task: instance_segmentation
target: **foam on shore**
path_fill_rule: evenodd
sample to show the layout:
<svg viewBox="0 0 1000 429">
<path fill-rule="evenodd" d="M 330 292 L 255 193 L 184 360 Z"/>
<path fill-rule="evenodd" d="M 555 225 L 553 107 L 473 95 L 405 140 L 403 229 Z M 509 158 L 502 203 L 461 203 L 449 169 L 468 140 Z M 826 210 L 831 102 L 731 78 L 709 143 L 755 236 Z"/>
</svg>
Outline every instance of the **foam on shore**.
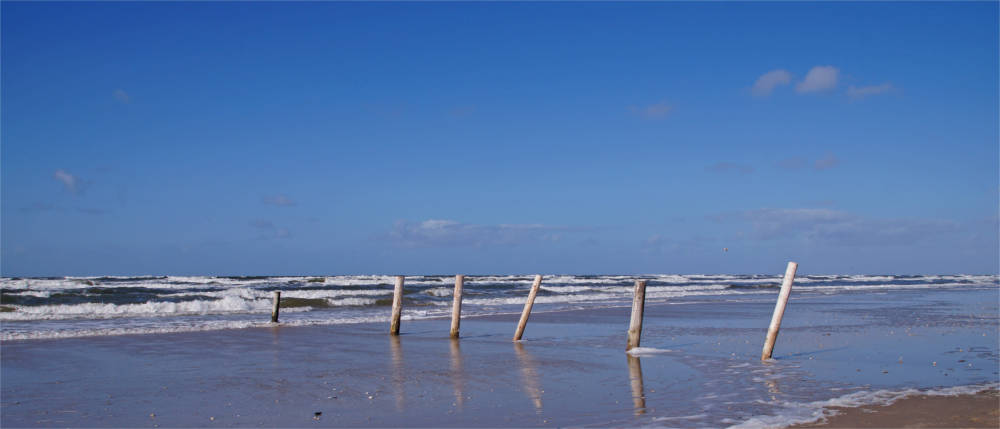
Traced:
<svg viewBox="0 0 1000 429">
<path fill-rule="evenodd" d="M 777 414 L 753 417 L 743 422 L 730 426 L 731 429 L 782 428 L 794 425 L 822 421 L 836 413 L 833 407 L 852 408 L 867 406 L 888 406 L 904 398 L 921 395 L 926 396 L 955 396 L 976 394 L 988 390 L 1000 389 L 1000 383 L 983 384 L 949 387 L 937 389 L 920 390 L 916 389 L 892 390 L 860 391 L 827 400 L 802 403 L 784 402 L 780 404 L 780 410 Z M 736 423 L 729 420 L 724 423 Z"/>
</svg>

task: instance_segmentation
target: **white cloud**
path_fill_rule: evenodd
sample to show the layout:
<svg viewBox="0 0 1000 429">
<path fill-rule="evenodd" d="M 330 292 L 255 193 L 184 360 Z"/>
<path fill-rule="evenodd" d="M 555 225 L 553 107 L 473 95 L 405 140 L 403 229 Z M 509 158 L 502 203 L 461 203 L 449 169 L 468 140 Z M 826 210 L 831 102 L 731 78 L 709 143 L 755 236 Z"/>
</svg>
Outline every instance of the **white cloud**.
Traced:
<svg viewBox="0 0 1000 429">
<path fill-rule="evenodd" d="M 272 221 L 264 219 L 257 219 L 259 220 L 254 220 L 249 223 L 250 226 L 258 230 L 260 234 L 258 238 L 263 240 L 272 239 L 281 239 L 290 237 L 290 232 L 285 228 L 276 226 Z"/>
<path fill-rule="evenodd" d="M 796 85 L 796 92 L 803 93 L 819 92 L 829 90 L 835 87 L 838 80 L 839 70 L 832 66 L 816 66 L 809 71 L 803 80 Z"/>
<path fill-rule="evenodd" d="M 798 209 L 760 209 L 710 217 L 721 223 L 735 222 L 748 224 L 751 232 L 751 238 L 759 240 L 779 240 L 790 239 L 828 245 L 854 246 L 865 245 L 911 245 L 931 240 L 955 233 L 959 229 L 959 225 L 951 221 L 928 219 L 884 219 L 868 218 L 841 211 L 828 209 L 796 208 Z"/>
<path fill-rule="evenodd" d="M 856 99 L 863 98 L 868 96 L 882 94 L 888 92 L 893 89 L 892 85 L 889 83 L 883 83 L 885 84 L 859 87 L 852 85 L 848 88 L 847 95 Z"/>
<path fill-rule="evenodd" d="M 470 224 L 449 220 L 430 219 L 420 222 L 397 221 L 389 235 L 397 244 L 404 247 L 475 247 L 494 245 L 513 245 L 536 241 L 557 241 L 561 239 L 560 233 L 570 231 L 570 228 L 549 226 L 537 224 L 510 224 L 484 225 Z"/>
<path fill-rule="evenodd" d="M 66 189 L 75 194 L 80 191 L 79 183 L 76 177 L 62 169 L 58 169 L 60 170 L 56 170 L 53 176 L 58 181 L 62 182 Z"/>
<path fill-rule="evenodd" d="M 751 91 L 754 96 L 768 96 L 776 87 L 784 85 L 790 84 L 792 76 L 788 71 L 781 69 L 778 69 L 767 72 L 759 77 L 754 84 Z"/>
<path fill-rule="evenodd" d="M 124 104 L 130 103 L 130 97 L 128 93 L 121 89 L 115 89 L 112 94 L 115 99 L 120 102 Z"/>
<path fill-rule="evenodd" d="M 658 103 L 645 106 L 631 106 L 630 108 L 633 113 L 647 119 L 661 119 L 667 117 L 675 108 L 665 102 Z"/>
</svg>

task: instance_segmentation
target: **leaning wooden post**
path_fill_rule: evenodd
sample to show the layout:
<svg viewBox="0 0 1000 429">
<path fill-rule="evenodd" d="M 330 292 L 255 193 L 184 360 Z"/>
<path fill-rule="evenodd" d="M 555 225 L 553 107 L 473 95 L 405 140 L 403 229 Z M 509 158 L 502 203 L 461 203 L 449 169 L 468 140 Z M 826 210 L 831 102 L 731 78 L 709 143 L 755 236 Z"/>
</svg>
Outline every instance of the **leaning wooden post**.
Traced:
<svg viewBox="0 0 1000 429">
<path fill-rule="evenodd" d="M 452 318 L 450 332 L 450 336 L 453 338 L 458 338 L 459 334 L 461 311 L 462 293 L 464 281 L 464 275 L 456 275 L 454 293 Z"/>
<path fill-rule="evenodd" d="M 271 323 L 278 323 L 279 313 L 280 291 L 274 291 L 273 308 L 272 307 Z"/>
<path fill-rule="evenodd" d="M 529 317 L 536 296 L 539 289 L 542 278 L 542 275 L 536 275 L 530 291 L 517 327 L 513 340 L 517 341 L 521 340 L 522 335 Z"/>
<path fill-rule="evenodd" d="M 641 335 L 643 318 L 645 296 L 646 280 L 637 280 L 635 284 L 630 326 L 628 331 L 626 351 L 639 347 Z"/>
<path fill-rule="evenodd" d="M 403 292 L 404 276 L 395 276 L 395 285 L 392 306 L 390 333 L 392 335 L 397 335 L 399 334 L 402 305 L 402 296 Z"/>
<path fill-rule="evenodd" d="M 772 318 L 769 327 L 761 356 L 761 360 L 771 359 L 773 350 L 779 330 L 783 315 L 790 293 L 797 267 L 797 263 L 789 261 Z"/>
</svg>

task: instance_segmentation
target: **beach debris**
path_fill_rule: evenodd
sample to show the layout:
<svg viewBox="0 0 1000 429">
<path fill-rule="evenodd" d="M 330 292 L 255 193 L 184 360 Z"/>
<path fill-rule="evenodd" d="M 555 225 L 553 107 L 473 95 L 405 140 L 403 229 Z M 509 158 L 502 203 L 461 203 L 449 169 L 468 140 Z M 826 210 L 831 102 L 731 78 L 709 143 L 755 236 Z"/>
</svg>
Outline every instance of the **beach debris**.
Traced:
<svg viewBox="0 0 1000 429">
<path fill-rule="evenodd" d="M 933 363 L 932 361 L 932 366 L 937 366 L 937 362 L 935 360 Z"/>
<path fill-rule="evenodd" d="M 210 421 L 214 421 L 215 419 L 215 417 L 214 416 L 210 416 L 209 419 Z"/>
<path fill-rule="evenodd" d="M 889 372 L 886 370 L 882 370 L 883 375 L 884 374 L 886 374 Z"/>
<path fill-rule="evenodd" d="M 156 414 L 155 416 L 155 413 L 150 413 L 150 415 L 148 415 L 152 418 L 155 418 Z"/>
<path fill-rule="evenodd" d="M 320 418 L 322 414 L 322 412 L 314 412 L 313 420 L 320 420 Z"/>
</svg>

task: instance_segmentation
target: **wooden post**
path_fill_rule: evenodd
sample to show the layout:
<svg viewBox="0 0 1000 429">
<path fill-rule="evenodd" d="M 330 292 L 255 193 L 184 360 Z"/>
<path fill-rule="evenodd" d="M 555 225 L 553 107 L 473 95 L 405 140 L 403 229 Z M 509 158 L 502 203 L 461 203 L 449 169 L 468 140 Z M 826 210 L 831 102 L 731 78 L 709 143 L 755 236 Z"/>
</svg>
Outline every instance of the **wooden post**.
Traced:
<svg viewBox="0 0 1000 429">
<path fill-rule="evenodd" d="M 783 315 L 790 293 L 797 267 L 797 263 L 789 261 L 772 318 L 769 327 L 761 356 L 761 360 L 771 359 L 773 350 L 779 330 Z"/>
<path fill-rule="evenodd" d="M 273 305 L 271 319 L 271 323 L 278 323 L 279 313 L 280 291 L 274 291 Z"/>
<path fill-rule="evenodd" d="M 455 338 L 459 338 L 460 321 L 461 313 L 462 293 L 464 281 L 464 275 L 456 275 L 453 302 L 453 308 L 450 332 L 450 337 Z"/>
<path fill-rule="evenodd" d="M 392 306 L 390 333 L 392 335 L 399 335 L 401 313 L 402 307 L 402 299 L 404 280 L 404 276 L 395 276 L 395 285 Z"/>
<path fill-rule="evenodd" d="M 643 318 L 646 284 L 646 280 L 637 280 L 635 284 L 630 326 L 628 331 L 626 351 L 633 349 L 631 348 L 639 347 L 641 335 Z"/>
<path fill-rule="evenodd" d="M 522 335 L 529 317 L 536 296 L 542 279 L 542 275 L 536 275 L 530 291 L 517 327 L 513 340 L 517 341 L 521 340 Z"/>
</svg>

